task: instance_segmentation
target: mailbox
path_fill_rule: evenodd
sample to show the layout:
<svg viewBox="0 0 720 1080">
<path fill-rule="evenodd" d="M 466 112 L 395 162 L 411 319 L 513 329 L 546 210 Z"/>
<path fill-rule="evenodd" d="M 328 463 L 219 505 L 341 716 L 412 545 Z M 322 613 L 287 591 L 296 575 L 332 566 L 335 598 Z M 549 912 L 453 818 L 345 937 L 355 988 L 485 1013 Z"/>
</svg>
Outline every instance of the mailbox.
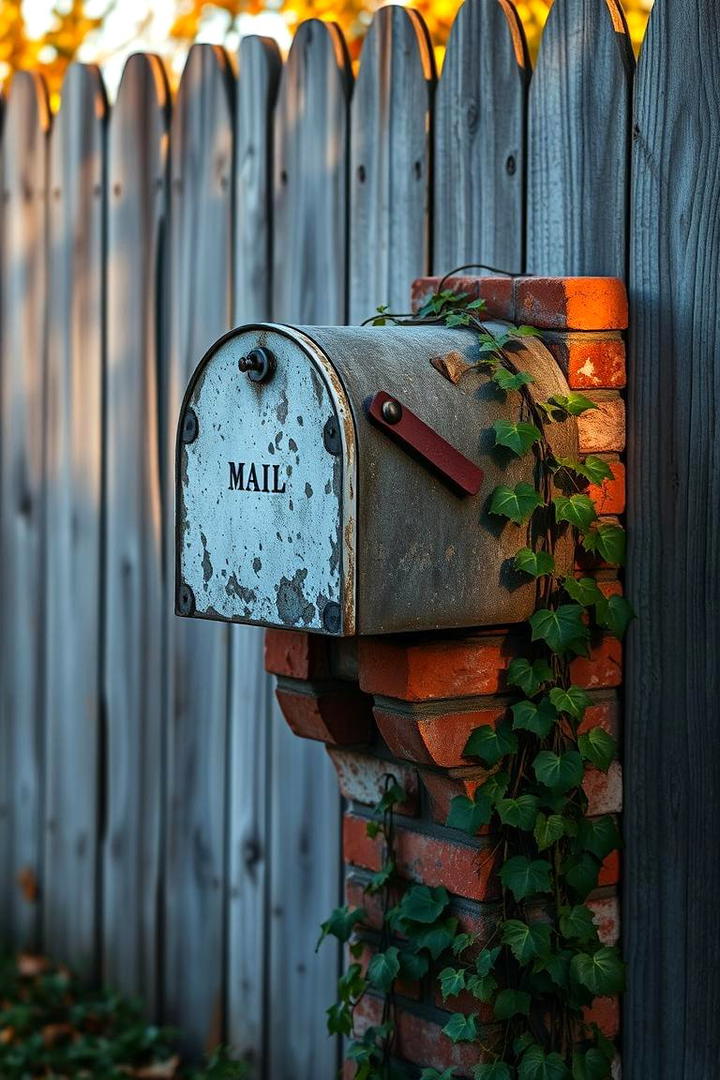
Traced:
<svg viewBox="0 0 720 1080">
<path fill-rule="evenodd" d="M 523 418 L 520 394 L 503 395 L 481 370 L 477 336 L 467 330 L 425 325 L 370 327 L 296 327 L 262 324 L 236 328 L 213 345 L 196 369 L 186 393 L 180 418 L 176 460 L 176 610 L 179 615 L 301 630 L 339 636 L 487 626 L 522 621 L 534 611 L 536 584 L 511 566 L 527 530 L 487 513 L 495 486 L 534 480 L 534 456 L 516 457 L 494 445 L 493 420 Z M 568 386 L 557 364 L 539 340 L 530 337 L 513 345 L 517 367 L 533 374 L 535 395 L 568 394 Z M 557 456 L 577 454 L 577 423 L 571 419 L 547 429 Z M 570 544 L 558 554 L 560 562 L 571 560 Z"/>
</svg>

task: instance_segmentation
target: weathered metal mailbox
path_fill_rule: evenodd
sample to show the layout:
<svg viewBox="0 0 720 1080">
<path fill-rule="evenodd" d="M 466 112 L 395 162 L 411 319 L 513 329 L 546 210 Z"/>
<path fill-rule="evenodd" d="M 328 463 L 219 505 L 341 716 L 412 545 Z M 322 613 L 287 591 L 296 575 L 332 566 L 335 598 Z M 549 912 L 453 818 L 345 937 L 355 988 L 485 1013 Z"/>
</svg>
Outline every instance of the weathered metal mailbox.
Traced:
<svg viewBox="0 0 720 1080">
<path fill-rule="evenodd" d="M 488 514 L 489 498 L 497 485 L 533 481 L 533 455 L 519 459 L 494 445 L 493 420 L 520 418 L 520 395 L 503 395 L 480 369 L 477 336 L 468 331 L 423 325 L 372 327 L 293 327 L 265 324 L 240 327 L 221 338 L 202 359 L 187 389 L 180 418 L 176 463 L 176 610 L 179 615 L 304 630 L 339 636 L 455 628 L 523 621 L 535 608 L 535 583 L 511 569 L 520 527 Z M 533 337 L 514 345 L 518 367 L 534 375 L 534 392 L 543 398 L 569 391 L 553 356 Z M 577 453 L 577 427 L 572 419 L 549 428 L 557 456 Z"/>
</svg>

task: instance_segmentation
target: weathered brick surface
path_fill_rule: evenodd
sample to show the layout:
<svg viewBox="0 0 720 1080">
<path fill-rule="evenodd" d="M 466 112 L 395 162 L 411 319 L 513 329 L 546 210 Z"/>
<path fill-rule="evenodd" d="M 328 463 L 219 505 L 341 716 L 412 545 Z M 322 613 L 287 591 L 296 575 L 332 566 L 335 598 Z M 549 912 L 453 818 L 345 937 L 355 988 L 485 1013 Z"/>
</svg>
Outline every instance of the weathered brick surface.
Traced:
<svg viewBox="0 0 720 1080">
<path fill-rule="evenodd" d="M 609 460 L 607 463 L 613 474 L 612 478 L 604 479 L 600 485 L 592 485 L 588 487 L 587 493 L 594 503 L 599 514 L 621 514 L 625 512 L 626 489 L 626 476 L 624 464 L 618 460 Z"/>
<path fill-rule="evenodd" d="M 419 807 L 418 778 L 416 770 L 396 762 L 392 762 L 353 750 L 347 750 L 328 746 L 328 751 L 337 773 L 341 793 L 346 799 L 371 806 L 377 805 L 386 790 L 387 777 L 391 777 L 407 794 L 406 801 L 396 806 L 396 811 L 402 814 L 417 815 Z"/>
<path fill-rule="evenodd" d="M 326 677 L 329 673 L 328 642 L 323 637 L 298 631 L 289 631 L 270 629 L 265 631 L 265 669 L 275 675 L 304 680 Z"/>
<path fill-rule="evenodd" d="M 276 691 L 276 696 L 284 717 L 293 732 L 301 737 L 341 746 L 366 744 L 370 741 L 372 733 L 372 713 L 370 700 L 364 694 L 333 689 L 314 689 L 309 685 L 300 689 L 290 689 L 281 685 Z"/>
<path fill-rule="evenodd" d="M 546 331 L 541 336 L 544 343 L 555 358 L 566 377 L 571 389 L 581 391 L 597 389 L 623 389 L 626 384 L 626 348 L 621 333 L 567 333 Z"/>
</svg>

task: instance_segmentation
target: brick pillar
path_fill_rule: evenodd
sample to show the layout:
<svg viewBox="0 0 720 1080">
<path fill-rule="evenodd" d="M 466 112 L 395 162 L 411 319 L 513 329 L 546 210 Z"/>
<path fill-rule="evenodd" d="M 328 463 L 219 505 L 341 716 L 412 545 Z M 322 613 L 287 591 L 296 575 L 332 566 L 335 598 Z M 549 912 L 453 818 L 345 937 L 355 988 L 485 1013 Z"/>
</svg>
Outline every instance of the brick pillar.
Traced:
<svg viewBox="0 0 720 1080">
<path fill-rule="evenodd" d="M 487 774 L 462 756 L 469 736 L 477 726 L 496 723 L 506 712 L 511 698 L 504 680 L 509 661 L 524 648 L 524 626 L 458 634 L 413 635 L 340 641 L 295 632 L 270 630 L 266 635 L 266 668 L 279 677 L 277 695 L 285 718 L 295 734 L 325 742 L 336 769 L 345 803 L 343 833 L 346 902 L 367 909 L 370 926 L 361 930 L 370 952 L 381 918 L 380 904 L 362 890 L 373 872 L 381 869 L 382 845 L 367 836 L 366 827 L 382 794 L 387 774 L 392 774 L 408 796 L 397 812 L 395 842 L 398 872 L 404 880 L 446 887 L 461 928 L 488 937 L 498 916 L 498 887 L 487 855 L 490 839 L 482 834 L 475 838 L 445 825 L 453 796 L 472 793 Z M 624 420 L 625 351 L 620 331 L 626 324 L 623 289 L 590 279 L 523 279 L 463 278 L 450 281 L 448 287 L 486 298 L 489 316 L 537 325 L 571 385 L 596 401 L 600 407 L 579 417 L 581 452 L 603 455 L 611 466 L 614 479 L 591 491 L 601 514 L 617 518 L 625 507 Z M 477 1045 L 454 1044 L 441 1032 L 453 1011 L 479 1012 L 481 1022 L 493 1024 L 490 1010 L 465 994 L 443 1003 L 435 980 L 428 976 L 421 984 L 403 984 L 397 996 L 395 1052 L 401 1061 L 441 1070 L 454 1065 L 458 1076 L 469 1076 L 478 1059 Z M 585 728 L 598 725 L 619 736 L 622 648 L 615 638 L 598 634 L 589 656 L 572 662 L 572 681 L 587 690 L 592 700 L 584 719 Z M 603 864 L 598 889 L 590 901 L 603 943 L 616 943 L 619 932 L 618 898 L 619 856 L 614 852 Z M 621 769 L 616 762 L 607 774 L 589 769 L 584 780 L 592 814 L 620 814 L 622 799 Z M 606 594 L 622 591 L 617 569 L 584 555 L 577 565 L 577 576 L 594 576 Z M 596 999 L 591 1015 L 608 1036 L 616 1037 L 620 1015 L 617 999 Z M 368 993 L 355 1013 L 359 1028 L 380 1021 L 382 1000 Z M 414 283 L 415 305 L 437 285 L 437 278 Z M 355 1075 L 351 1064 L 344 1075 Z"/>
</svg>

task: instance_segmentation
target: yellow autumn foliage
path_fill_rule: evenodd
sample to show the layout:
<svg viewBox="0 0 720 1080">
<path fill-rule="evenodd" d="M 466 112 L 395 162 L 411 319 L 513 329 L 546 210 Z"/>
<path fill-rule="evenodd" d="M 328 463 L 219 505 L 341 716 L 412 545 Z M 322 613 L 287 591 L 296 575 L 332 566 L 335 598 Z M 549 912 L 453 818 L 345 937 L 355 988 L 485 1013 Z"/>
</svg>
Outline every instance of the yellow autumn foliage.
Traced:
<svg viewBox="0 0 720 1080">
<path fill-rule="evenodd" d="M 90 33 L 102 25 L 102 17 L 88 16 L 86 0 L 70 0 L 69 7 L 59 6 L 52 9 L 49 27 L 43 36 L 34 38 L 28 34 L 21 0 L 0 0 L 0 81 L 17 69 L 41 69 L 46 76 L 53 97 L 57 98 L 64 71 Z M 177 15 L 171 30 L 172 45 L 176 48 L 192 41 L 199 31 L 204 15 L 213 10 L 226 12 L 230 27 L 239 14 L 255 14 L 269 10 L 279 12 L 291 30 L 308 17 L 336 21 L 344 31 L 353 57 L 357 60 L 363 37 L 380 0 L 178 0 Z M 454 18 L 462 0 L 416 0 L 415 5 L 427 21 L 440 60 Z M 542 31 L 552 0 L 513 0 L 524 22 L 532 54 L 536 53 Z M 653 0 L 622 0 L 636 50 L 642 39 Z"/>
</svg>

